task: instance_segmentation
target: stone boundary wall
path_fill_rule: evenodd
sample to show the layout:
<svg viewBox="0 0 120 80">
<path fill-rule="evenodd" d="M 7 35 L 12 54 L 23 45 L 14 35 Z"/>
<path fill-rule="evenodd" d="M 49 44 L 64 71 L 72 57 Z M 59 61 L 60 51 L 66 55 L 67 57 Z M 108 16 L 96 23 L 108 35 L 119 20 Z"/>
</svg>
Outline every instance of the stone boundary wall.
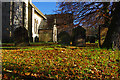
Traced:
<svg viewBox="0 0 120 80">
<path fill-rule="evenodd" d="M 39 41 L 42 42 L 52 42 L 53 36 L 53 30 L 51 29 L 39 29 Z"/>
</svg>

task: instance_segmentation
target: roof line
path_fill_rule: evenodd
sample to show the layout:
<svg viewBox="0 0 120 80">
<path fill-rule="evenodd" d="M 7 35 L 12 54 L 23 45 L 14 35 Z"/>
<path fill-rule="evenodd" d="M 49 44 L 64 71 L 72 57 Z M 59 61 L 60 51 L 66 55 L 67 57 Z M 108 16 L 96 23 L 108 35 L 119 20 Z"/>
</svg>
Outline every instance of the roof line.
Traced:
<svg viewBox="0 0 120 80">
<path fill-rule="evenodd" d="M 45 19 L 47 19 L 45 15 L 32 3 L 30 3 L 32 7 L 34 7 L 37 12 Z"/>
</svg>

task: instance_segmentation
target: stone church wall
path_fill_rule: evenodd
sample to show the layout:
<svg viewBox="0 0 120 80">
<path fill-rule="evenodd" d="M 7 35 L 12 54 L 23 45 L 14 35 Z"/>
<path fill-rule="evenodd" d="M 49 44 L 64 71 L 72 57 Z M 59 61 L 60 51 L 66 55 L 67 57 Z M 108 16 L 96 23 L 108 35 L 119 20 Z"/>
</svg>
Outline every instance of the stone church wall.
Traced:
<svg viewBox="0 0 120 80">
<path fill-rule="evenodd" d="M 10 40 L 10 9 L 9 5 L 10 7 L 10 2 L 2 2 L 2 35 L 3 33 L 2 38 L 2 42 L 4 43 L 5 42 L 9 42 Z"/>
<path fill-rule="evenodd" d="M 37 37 L 39 38 L 38 30 L 41 24 L 42 18 L 39 14 L 38 16 L 38 14 L 35 10 L 34 13 L 34 21 L 33 25 L 35 26 L 32 26 L 32 32 L 33 42 L 35 42 L 34 38 L 35 40 L 35 37 Z"/>
<path fill-rule="evenodd" d="M 14 40 L 13 37 L 14 36 L 13 33 L 15 30 L 15 29 L 20 27 L 21 26 L 25 27 L 26 29 L 27 31 L 28 29 L 28 35 L 31 42 L 35 42 L 35 37 L 39 37 L 38 30 L 41 26 L 42 23 L 43 25 L 42 20 L 43 22 L 46 18 L 39 10 L 38 8 L 31 3 L 28 2 L 28 0 L 24 0 L 24 2 L 3 2 L 2 7 L 2 15 L 3 13 L 2 18 L 2 34 L 5 34 L 3 35 L 2 36 L 3 42 L 7 42 L 11 40 L 9 39 Z"/>
</svg>

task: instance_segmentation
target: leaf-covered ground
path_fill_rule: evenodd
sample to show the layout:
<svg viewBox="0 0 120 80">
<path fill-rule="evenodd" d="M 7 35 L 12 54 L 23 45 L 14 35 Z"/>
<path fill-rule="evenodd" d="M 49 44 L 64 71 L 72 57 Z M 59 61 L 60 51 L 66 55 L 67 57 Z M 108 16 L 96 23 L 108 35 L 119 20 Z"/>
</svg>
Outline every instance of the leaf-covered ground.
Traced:
<svg viewBox="0 0 120 80">
<path fill-rule="evenodd" d="M 119 67 L 120 69 L 119 60 L 119 55 L 120 51 L 115 51 L 103 49 L 86 47 L 82 47 L 66 46 L 57 45 L 53 44 L 55 45 L 50 45 L 29 47 L 12 49 L 9 50 L 5 49 L 2 50 L 2 65 L 3 77 L 2 75 L 3 80 L 6 79 L 13 79 L 11 80 L 17 79 L 15 80 L 22 79 L 31 79 L 29 78 L 36 79 L 59 79 L 57 80 L 66 79 L 77 79 L 106 79 L 116 79 L 120 78 Z"/>
</svg>

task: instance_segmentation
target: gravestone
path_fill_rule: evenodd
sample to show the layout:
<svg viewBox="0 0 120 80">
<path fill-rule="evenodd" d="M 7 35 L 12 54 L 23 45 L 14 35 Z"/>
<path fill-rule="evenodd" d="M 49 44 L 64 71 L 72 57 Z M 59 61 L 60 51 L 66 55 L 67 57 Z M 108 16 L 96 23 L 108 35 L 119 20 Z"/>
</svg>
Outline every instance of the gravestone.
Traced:
<svg viewBox="0 0 120 80">
<path fill-rule="evenodd" d="M 90 36 L 90 43 L 95 43 L 95 36 Z"/>
<path fill-rule="evenodd" d="M 113 50 L 118 49 L 116 50 L 120 50 L 120 33 L 115 33 L 115 31 L 112 35 L 112 41 L 113 45 L 112 46 Z"/>
<path fill-rule="evenodd" d="M 79 26 L 75 28 L 72 30 L 72 45 L 77 46 L 81 46 L 82 47 L 86 46 L 86 40 L 85 42 L 86 38 L 86 31 L 83 27 Z"/>
<path fill-rule="evenodd" d="M 88 35 L 86 38 L 86 42 L 90 41 L 90 43 L 95 43 L 95 39 L 97 38 L 93 35 Z"/>
<path fill-rule="evenodd" d="M 66 45 L 70 45 L 70 40 L 71 42 L 70 37 L 70 36 L 68 32 L 64 31 L 63 31 L 59 33 L 58 36 L 58 43 Z"/>
<path fill-rule="evenodd" d="M 19 26 L 21 27 L 16 28 L 14 32 L 14 40 L 15 46 L 26 46 L 30 45 L 29 42 L 28 32 L 25 27 Z"/>
</svg>

